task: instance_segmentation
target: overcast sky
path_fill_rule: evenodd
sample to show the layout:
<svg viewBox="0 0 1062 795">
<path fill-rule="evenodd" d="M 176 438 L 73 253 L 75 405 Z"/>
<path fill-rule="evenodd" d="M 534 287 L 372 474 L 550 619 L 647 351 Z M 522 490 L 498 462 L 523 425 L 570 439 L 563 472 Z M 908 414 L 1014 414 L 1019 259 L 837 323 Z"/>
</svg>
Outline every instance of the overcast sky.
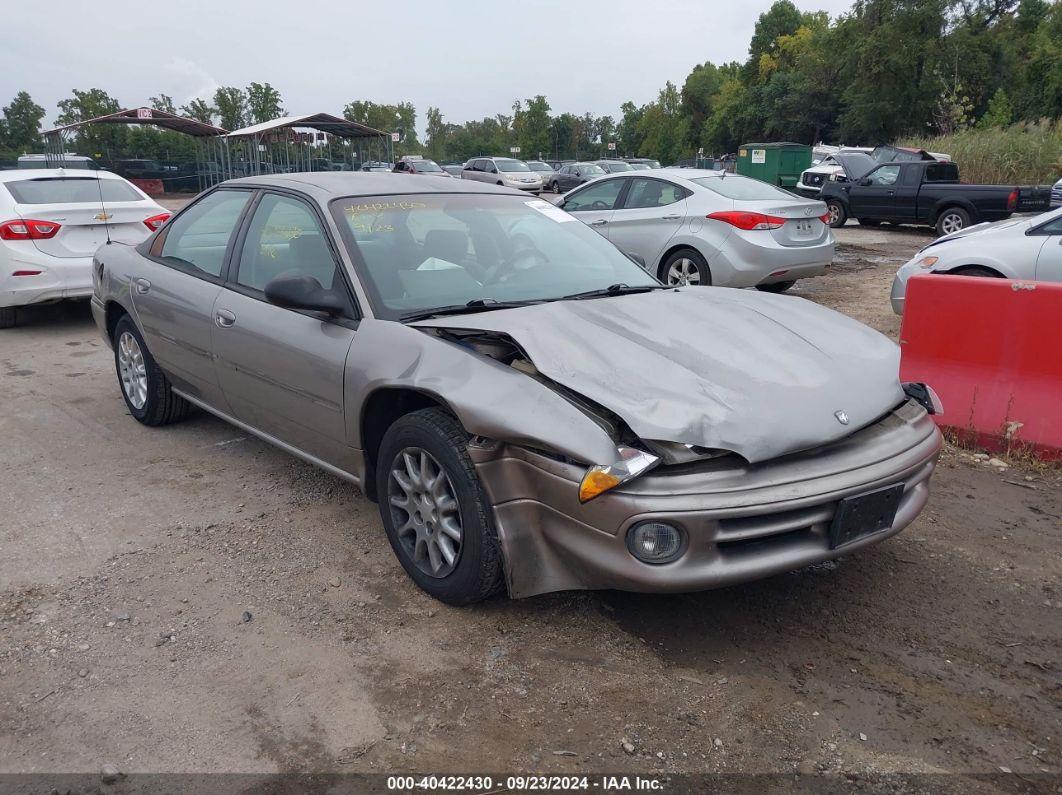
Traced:
<svg viewBox="0 0 1062 795">
<path fill-rule="evenodd" d="M 180 105 L 197 96 L 210 97 L 219 85 L 246 86 L 250 81 L 269 82 L 280 90 L 288 113 L 339 112 L 350 99 L 366 99 L 382 103 L 413 102 L 421 130 L 428 105 L 439 106 L 446 120 L 455 123 L 508 111 L 514 99 L 545 94 L 553 111 L 619 116 L 619 105 L 629 99 L 640 105 L 651 100 L 668 79 L 680 86 L 694 64 L 745 59 L 755 22 L 772 1 L 653 0 L 419 0 L 360 2 L 193 0 L 162 4 L 117 0 L 91 6 L 72 0 L 54 0 L 46 5 L 49 24 L 30 23 L 24 29 L 12 18 L 0 30 L 0 103 L 7 104 L 18 90 L 27 90 L 46 111 L 46 128 L 57 118 L 56 103 L 76 88 L 102 87 L 127 108 L 147 103 L 149 96 L 166 92 Z M 852 0 L 794 0 L 803 10 L 824 10 L 834 16 L 849 9 Z"/>
</svg>

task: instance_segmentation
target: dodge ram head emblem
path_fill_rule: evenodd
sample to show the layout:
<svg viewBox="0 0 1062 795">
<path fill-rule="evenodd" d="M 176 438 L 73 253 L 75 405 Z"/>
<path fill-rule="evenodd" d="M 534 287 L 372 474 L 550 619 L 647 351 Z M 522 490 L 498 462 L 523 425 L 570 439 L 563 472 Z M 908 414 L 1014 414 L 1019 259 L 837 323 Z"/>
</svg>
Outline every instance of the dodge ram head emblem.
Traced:
<svg viewBox="0 0 1062 795">
<path fill-rule="evenodd" d="M 837 410 L 834 414 L 837 420 L 843 425 L 849 425 L 849 418 L 846 412 L 842 410 Z"/>
</svg>

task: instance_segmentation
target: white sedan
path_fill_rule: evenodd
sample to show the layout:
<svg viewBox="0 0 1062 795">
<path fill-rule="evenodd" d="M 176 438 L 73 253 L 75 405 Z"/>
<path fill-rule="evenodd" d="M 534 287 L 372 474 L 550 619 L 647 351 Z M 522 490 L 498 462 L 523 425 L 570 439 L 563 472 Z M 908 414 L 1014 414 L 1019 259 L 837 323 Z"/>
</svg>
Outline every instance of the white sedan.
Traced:
<svg viewBox="0 0 1062 795">
<path fill-rule="evenodd" d="M 0 173 L 0 329 L 16 325 L 18 307 L 70 299 L 89 299 L 93 290 L 91 268 L 93 256 L 99 247 L 108 243 L 136 245 L 164 224 L 171 214 L 129 182 L 111 172 L 55 169 L 20 169 Z"/>
<path fill-rule="evenodd" d="M 1062 209 L 1038 215 L 976 225 L 933 241 L 924 247 L 897 271 L 891 291 L 891 305 L 896 314 L 903 314 L 907 281 L 913 275 L 919 273 L 935 273 L 1056 282 L 1062 282 Z"/>
<path fill-rule="evenodd" d="M 636 258 L 652 274 L 668 285 L 707 285 L 756 288 L 779 293 L 791 287 L 797 279 L 820 275 L 834 257 L 834 240 L 827 223 L 826 207 L 821 201 L 805 199 L 764 182 L 720 171 L 670 168 L 641 172 L 628 172 L 597 178 L 568 193 L 558 205 L 609 239 L 621 251 Z"/>
</svg>

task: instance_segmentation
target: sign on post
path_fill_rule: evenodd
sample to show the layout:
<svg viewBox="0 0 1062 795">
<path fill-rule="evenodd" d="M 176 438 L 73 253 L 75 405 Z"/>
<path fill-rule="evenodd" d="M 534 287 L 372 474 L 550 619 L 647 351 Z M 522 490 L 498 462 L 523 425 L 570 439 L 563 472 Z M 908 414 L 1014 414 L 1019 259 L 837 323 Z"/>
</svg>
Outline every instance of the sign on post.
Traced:
<svg viewBox="0 0 1062 795">
<path fill-rule="evenodd" d="M 394 143 L 400 142 L 401 136 L 400 132 L 391 132 L 391 141 Z"/>
<path fill-rule="evenodd" d="M 510 146 L 510 151 L 513 155 L 514 154 L 520 153 L 521 150 L 519 146 L 512 146 L 511 148 Z"/>
<path fill-rule="evenodd" d="M 137 108 L 137 119 L 152 119 L 153 117 L 152 110 L 148 108 Z"/>
<path fill-rule="evenodd" d="M 609 142 L 607 146 L 608 150 L 613 151 L 617 150 L 616 149 L 616 143 L 614 142 Z"/>
</svg>

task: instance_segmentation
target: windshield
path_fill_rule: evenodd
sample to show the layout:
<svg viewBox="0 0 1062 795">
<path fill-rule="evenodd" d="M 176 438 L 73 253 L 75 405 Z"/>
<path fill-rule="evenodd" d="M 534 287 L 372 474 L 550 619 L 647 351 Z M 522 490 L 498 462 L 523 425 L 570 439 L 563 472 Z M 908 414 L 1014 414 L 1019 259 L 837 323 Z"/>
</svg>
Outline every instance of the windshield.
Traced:
<svg viewBox="0 0 1062 795">
<path fill-rule="evenodd" d="M 594 176 L 598 175 L 602 175 L 606 173 L 603 169 L 596 165 L 592 164 L 578 164 L 580 171 L 585 175 L 590 175 Z"/>
<path fill-rule="evenodd" d="M 427 160 L 421 160 L 413 163 L 417 171 L 424 172 L 439 172 L 443 170 L 440 166 L 433 161 Z"/>
<path fill-rule="evenodd" d="M 630 163 L 631 170 L 651 170 L 649 165 L 642 163 Z"/>
<path fill-rule="evenodd" d="M 547 164 L 540 162 L 530 162 L 526 165 L 528 165 L 529 169 L 535 171 L 553 171 Z"/>
<path fill-rule="evenodd" d="M 657 281 L 595 231 L 548 202 L 504 195 L 476 194 L 427 194 L 374 197 L 353 197 L 334 200 L 330 206 L 370 296 L 376 317 L 395 320 L 409 312 L 464 304 L 478 300 L 517 302 L 547 300 L 622 284 L 634 287 L 659 285 Z"/>
<path fill-rule="evenodd" d="M 611 173 L 620 172 L 624 172 L 632 170 L 630 164 L 620 161 L 612 161 L 608 163 L 610 171 Z"/>
<path fill-rule="evenodd" d="M 754 179 L 733 175 L 734 176 L 694 178 L 691 181 L 729 199 L 750 201 L 767 200 L 794 199 L 794 195 L 767 183 Z"/>
<path fill-rule="evenodd" d="M 527 172 L 531 170 L 526 163 L 518 160 L 503 159 L 499 159 L 494 161 L 500 171 L 507 172 Z"/>
<path fill-rule="evenodd" d="M 123 180 L 111 179 L 98 179 L 90 177 L 72 177 L 70 178 L 44 178 L 10 181 L 3 183 L 18 204 L 49 204 L 100 203 L 101 199 L 105 202 L 140 202 L 144 198 L 130 185 Z"/>
</svg>

